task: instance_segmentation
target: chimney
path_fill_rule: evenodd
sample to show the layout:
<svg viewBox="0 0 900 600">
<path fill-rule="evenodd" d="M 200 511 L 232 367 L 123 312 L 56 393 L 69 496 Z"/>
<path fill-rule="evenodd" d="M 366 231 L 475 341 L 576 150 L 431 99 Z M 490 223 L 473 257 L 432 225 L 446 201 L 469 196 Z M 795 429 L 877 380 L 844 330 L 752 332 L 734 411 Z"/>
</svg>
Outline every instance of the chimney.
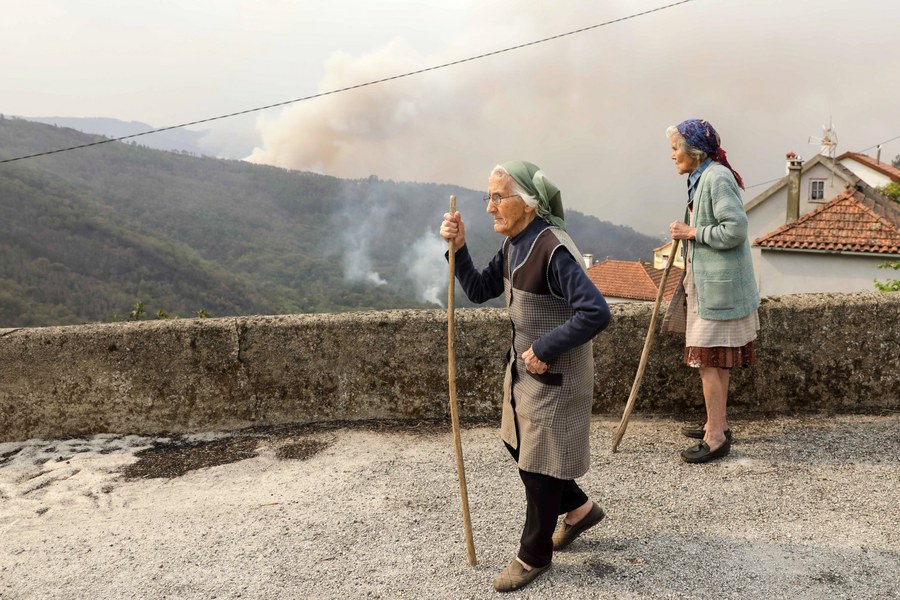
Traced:
<svg viewBox="0 0 900 600">
<path fill-rule="evenodd" d="M 878 145 L 877 148 L 876 159 L 876 163 L 880 163 L 881 147 L 881 145 Z"/>
<path fill-rule="evenodd" d="M 787 194 L 787 205 L 786 224 L 796 221 L 799 217 L 800 185 L 800 174 L 803 162 L 802 159 L 792 152 L 786 153 L 786 169 L 788 177 Z"/>
<path fill-rule="evenodd" d="M 593 264 L 593 254 L 583 254 L 583 258 L 584 264 L 586 269 L 590 268 Z"/>
</svg>

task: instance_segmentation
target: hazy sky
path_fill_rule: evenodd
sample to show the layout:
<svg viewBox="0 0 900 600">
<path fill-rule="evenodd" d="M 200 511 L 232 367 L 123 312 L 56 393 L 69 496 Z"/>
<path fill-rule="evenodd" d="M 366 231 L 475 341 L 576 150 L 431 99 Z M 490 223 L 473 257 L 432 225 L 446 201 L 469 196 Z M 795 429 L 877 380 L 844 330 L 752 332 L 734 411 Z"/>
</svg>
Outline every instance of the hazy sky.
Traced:
<svg viewBox="0 0 900 600">
<path fill-rule="evenodd" d="M 516 158 L 537 162 L 562 190 L 566 206 L 652 234 L 663 234 L 669 222 L 681 216 L 685 183 L 674 171 L 664 129 L 689 117 L 707 118 L 717 127 L 730 160 L 749 186 L 783 176 L 786 150 L 810 159 L 820 148 L 807 142 L 832 118 L 839 138 L 838 152 L 864 149 L 900 134 L 900 2 L 884 0 L 694 0 L 687 4 L 566 38 L 405 79 L 201 126 L 213 132 L 205 142 L 210 150 L 253 149 L 252 160 L 339 176 L 453 183 L 482 190 L 493 164 Z M 166 126 L 283 101 L 480 54 L 614 19 L 669 3 L 665 0 L 624 0 L 565 2 L 518 0 L 435 2 L 403 0 L 305 2 L 282 0 L 27 0 L 0 0 L 0 113 L 27 116 L 109 117 Z M 899 138 L 883 146 L 883 162 L 900 154 Z M 745 191 L 745 202 L 767 188 L 763 185 Z"/>
</svg>

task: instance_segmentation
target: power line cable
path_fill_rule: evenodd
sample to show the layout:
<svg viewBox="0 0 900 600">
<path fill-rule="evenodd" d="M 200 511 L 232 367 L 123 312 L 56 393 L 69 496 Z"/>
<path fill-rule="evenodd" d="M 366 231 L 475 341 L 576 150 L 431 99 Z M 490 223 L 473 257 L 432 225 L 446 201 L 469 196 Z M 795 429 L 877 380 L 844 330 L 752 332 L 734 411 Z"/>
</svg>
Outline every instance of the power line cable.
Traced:
<svg viewBox="0 0 900 600">
<path fill-rule="evenodd" d="M 771 180 L 747 186 L 743 189 L 747 190 L 764 185 L 776 182 L 776 181 L 780 181 L 784 177 L 780 177 Z"/>
<path fill-rule="evenodd" d="M 387 82 L 453 66 L 540 44 L 644 16 L 688 3 L 695 0 L 680 0 L 680 1 L 590 26 L 490 52 L 380 79 L 341 88 L 299 98 L 217 116 L 129 135 L 38 153 L 0 160 L 1 164 L 64 152 L 110 143 L 180 128 L 201 124 L 287 105 Z"/>
<path fill-rule="evenodd" d="M 861 153 L 865 152 L 869 150 L 874 149 L 878 147 L 893 141 L 900 139 L 900 135 L 899 135 L 892 138 L 879 143 L 862 150 L 858 151 Z"/>
<path fill-rule="evenodd" d="M 894 137 L 876 144 L 867 148 L 857 151 L 856 152 L 861 154 L 893 141 L 900 139 L 900 135 Z M 778 178 L 772 179 L 764 182 L 758 183 L 751 185 L 745 187 L 745 190 L 776 182 L 785 178 L 783 176 Z"/>
</svg>

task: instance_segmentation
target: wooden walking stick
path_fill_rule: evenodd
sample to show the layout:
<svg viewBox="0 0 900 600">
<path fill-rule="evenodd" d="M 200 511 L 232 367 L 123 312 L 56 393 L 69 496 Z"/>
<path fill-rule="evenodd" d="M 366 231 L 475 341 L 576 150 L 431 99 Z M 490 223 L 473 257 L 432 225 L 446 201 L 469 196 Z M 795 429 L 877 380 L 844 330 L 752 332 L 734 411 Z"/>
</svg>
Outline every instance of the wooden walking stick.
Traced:
<svg viewBox="0 0 900 600">
<path fill-rule="evenodd" d="M 462 512 L 469 564 L 474 567 L 477 563 L 471 525 L 464 465 L 463 460 L 456 393 L 456 367 L 454 321 L 455 247 L 455 240 L 451 239 L 447 241 L 449 247 L 448 262 L 449 266 L 448 285 L 448 371 L 450 411 L 460 491 Z M 456 195 L 450 195 L 450 215 L 456 214 Z"/>
<path fill-rule="evenodd" d="M 626 430 L 629 418 L 637 396 L 655 334 L 655 327 L 659 308 L 664 295 L 667 278 L 674 261 L 678 248 L 680 240 L 673 240 L 673 245 L 659 285 L 658 291 L 643 349 L 637 373 L 620 423 L 617 429 L 613 440 L 611 449 L 613 453 L 617 452 L 617 448 Z"/>
</svg>

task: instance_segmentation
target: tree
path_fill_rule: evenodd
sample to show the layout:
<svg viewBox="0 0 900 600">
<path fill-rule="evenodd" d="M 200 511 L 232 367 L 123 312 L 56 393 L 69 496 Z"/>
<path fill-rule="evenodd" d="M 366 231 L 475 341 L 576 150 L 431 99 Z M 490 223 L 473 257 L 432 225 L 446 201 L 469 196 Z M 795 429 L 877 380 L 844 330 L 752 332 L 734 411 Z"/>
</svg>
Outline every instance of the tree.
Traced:
<svg viewBox="0 0 900 600">
<path fill-rule="evenodd" d="M 179 315 L 199 317 L 431 307 L 412 286 L 411 265 L 427 259 L 416 243 L 436 237 L 433 217 L 450 194 L 456 194 L 462 214 L 482 215 L 467 222 L 467 237 L 477 264 L 487 264 L 500 241 L 484 214 L 479 192 L 447 185 L 387 182 L 376 176 L 351 181 L 268 166 L 164 152 L 129 144 L 105 144 L 88 153 L 66 153 L 53 160 L 0 168 L 0 318 L 5 326 L 73 324 L 108 319 L 163 319 Z M 571 210 L 566 212 L 571 233 L 583 250 L 628 261 L 648 255 L 660 240 Z M 6 117 L 0 120 L 0 154 L 24 155 L 39 147 L 66 147 L 97 140 L 74 130 Z M 342 265 L 359 249 L 389 286 L 359 285 L 344 280 Z M 432 274 L 439 283 L 442 276 L 439 269 Z"/>
<path fill-rule="evenodd" d="M 896 202 L 900 202 L 900 183 L 895 182 L 891 182 L 883 186 L 876 187 L 876 191 L 889 198 Z"/>
<path fill-rule="evenodd" d="M 877 279 L 874 280 L 876 289 L 878 290 L 887 292 L 900 291 L 900 280 L 896 279 L 892 279 L 888 278 L 885 282 L 881 282 Z M 900 261 L 893 261 L 880 264 L 877 268 L 889 268 L 895 270 L 900 270 Z"/>
<path fill-rule="evenodd" d="M 139 301 L 134 304 L 133 310 L 128 313 L 128 320 L 136 321 L 143 319 L 144 313 L 144 303 L 141 301 Z"/>
</svg>

